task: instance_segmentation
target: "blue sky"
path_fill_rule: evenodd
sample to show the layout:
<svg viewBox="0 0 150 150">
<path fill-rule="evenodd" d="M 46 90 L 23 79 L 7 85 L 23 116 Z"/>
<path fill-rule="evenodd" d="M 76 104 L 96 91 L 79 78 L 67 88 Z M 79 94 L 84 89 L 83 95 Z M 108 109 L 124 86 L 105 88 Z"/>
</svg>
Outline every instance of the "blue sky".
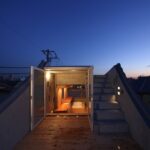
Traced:
<svg viewBox="0 0 150 150">
<path fill-rule="evenodd" d="M 40 50 L 49 48 L 56 51 L 60 58 L 60 61 L 55 63 L 58 65 L 93 65 L 95 69 L 95 74 L 103 74 L 107 71 L 114 65 L 120 62 L 125 72 L 129 76 L 146 75 L 150 75 L 150 51 L 150 1 L 146 0 L 12 0 L 0 0 L 0 66 L 22 66 L 37 65 L 43 57 Z"/>
</svg>

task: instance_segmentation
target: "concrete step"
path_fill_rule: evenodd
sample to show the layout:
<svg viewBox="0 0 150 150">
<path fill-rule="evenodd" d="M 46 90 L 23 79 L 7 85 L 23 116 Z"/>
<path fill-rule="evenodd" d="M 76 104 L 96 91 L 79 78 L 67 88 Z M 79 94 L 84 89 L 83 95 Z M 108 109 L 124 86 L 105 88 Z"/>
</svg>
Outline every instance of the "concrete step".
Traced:
<svg viewBox="0 0 150 150">
<path fill-rule="evenodd" d="M 100 96 L 101 98 L 100 94 L 94 94 L 93 97 L 93 101 L 100 101 Z"/>
<path fill-rule="evenodd" d="M 94 131 L 99 133 L 100 134 L 120 134 L 127 133 L 125 134 L 129 133 L 129 128 L 127 122 L 123 120 L 118 120 L 114 121 L 109 121 L 105 122 L 107 121 L 103 121 L 96 123 L 95 123 L 94 127 Z"/>
<path fill-rule="evenodd" d="M 116 100 L 116 96 L 114 94 L 110 94 L 106 93 L 108 94 L 104 93 L 106 94 L 95 93 L 93 97 L 94 101 L 103 101 L 114 102 Z"/>
<path fill-rule="evenodd" d="M 105 78 L 97 78 L 95 79 L 94 77 L 94 83 L 104 83 L 105 82 Z"/>
<path fill-rule="evenodd" d="M 113 109 L 115 110 L 98 110 L 94 111 L 96 112 L 95 116 L 96 114 L 96 120 L 100 121 L 101 120 L 124 120 L 124 116 L 122 112 L 118 109 Z"/>
<path fill-rule="evenodd" d="M 99 99 L 102 101 L 115 101 L 116 99 L 116 98 L 115 94 L 114 94 L 106 93 L 108 94 L 103 94 L 99 96 Z M 95 97 L 95 101 L 97 99 L 96 95 Z"/>
<path fill-rule="evenodd" d="M 97 82 L 93 84 L 93 87 L 96 88 L 100 88 L 104 87 L 104 84 L 102 83 L 97 83 Z"/>
<path fill-rule="evenodd" d="M 107 95 L 105 94 L 114 95 L 115 94 L 114 90 L 111 88 L 94 88 L 93 93 L 96 95 Z"/>
<path fill-rule="evenodd" d="M 106 93 L 112 93 L 110 94 L 114 93 L 114 89 L 112 88 L 103 88 L 103 92 Z"/>
<path fill-rule="evenodd" d="M 93 99 L 95 100 L 93 101 L 112 101 L 116 99 L 116 96 L 111 94 L 106 94 L 94 93 Z"/>
<path fill-rule="evenodd" d="M 106 79 L 106 75 L 94 75 L 94 79 Z"/>
<path fill-rule="evenodd" d="M 95 82 L 93 85 L 94 88 L 112 88 L 112 85 L 110 83 L 102 82 L 104 83 Z"/>
<path fill-rule="evenodd" d="M 117 101 L 112 102 L 114 103 L 105 101 L 100 101 L 98 102 L 94 102 L 94 109 L 98 109 L 96 110 L 100 109 L 98 110 L 103 109 L 120 109 L 120 107 Z"/>
<path fill-rule="evenodd" d="M 102 88 L 94 88 L 93 92 L 94 94 L 98 94 L 102 93 L 103 89 L 102 91 Z"/>
<path fill-rule="evenodd" d="M 94 78 L 94 83 L 98 82 L 101 83 L 101 82 L 105 82 L 106 78 L 106 76 L 104 75 L 95 75 Z"/>
<path fill-rule="evenodd" d="M 106 82 L 102 85 L 104 85 L 104 87 L 108 88 L 112 88 L 112 84 L 110 82 Z"/>
</svg>

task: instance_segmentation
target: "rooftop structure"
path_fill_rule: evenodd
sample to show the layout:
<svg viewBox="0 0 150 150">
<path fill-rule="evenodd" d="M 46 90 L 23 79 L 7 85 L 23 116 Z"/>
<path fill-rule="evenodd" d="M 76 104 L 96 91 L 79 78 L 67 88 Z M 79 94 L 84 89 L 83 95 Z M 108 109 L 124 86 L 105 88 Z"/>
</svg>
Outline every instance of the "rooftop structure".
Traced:
<svg viewBox="0 0 150 150">
<path fill-rule="evenodd" d="M 150 113 L 140 98 L 131 87 L 122 69 L 120 63 L 114 66 L 104 75 L 93 75 L 93 66 L 70 66 L 44 67 L 47 65 L 43 60 L 38 67 L 31 67 L 31 75 L 14 91 L 10 95 L 0 106 L 0 122 L 1 120 L 0 129 L 0 149 L 11 149 L 27 134 L 34 133 L 44 119 L 47 119 L 53 117 L 68 117 L 74 116 L 75 118 L 87 118 L 88 124 L 82 127 L 82 129 L 89 127 L 90 134 L 96 137 L 96 140 L 104 139 L 100 137 L 106 135 L 113 136 L 112 140 L 116 136 L 119 140 L 123 136 L 127 136 L 127 139 L 133 138 L 140 146 L 145 150 L 150 150 Z M 80 124 L 77 119 L 75 119 L 73 124 Z M 57 121 L 51 125 L 55 126 L 57 132 Z M 68 126 L 64 119 L 61 124 L 66 123 L 66 129 Z M 53 135 L 53 132 L 49 133 Z"/>
</svg>

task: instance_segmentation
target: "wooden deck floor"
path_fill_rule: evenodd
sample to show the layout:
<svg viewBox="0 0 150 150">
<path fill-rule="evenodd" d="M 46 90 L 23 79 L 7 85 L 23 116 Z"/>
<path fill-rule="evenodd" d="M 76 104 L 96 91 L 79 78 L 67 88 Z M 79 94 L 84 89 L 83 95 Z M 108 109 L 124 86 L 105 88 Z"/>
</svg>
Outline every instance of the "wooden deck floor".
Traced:
<svg viewBox="0 0 150 150">
<path fill-rule="evenodd" d="M 16 145 L 14 149 L 17 150 L 121 150 L 141 150 L 138 146 L 131 138 L 127 137 L 105 136 L 100 136 L 92 135 L 91 131 L 90 130 L 88 118 L 85 116 L 78 116 L 80 117 L 72 116 L 65 116 L 67 117 L 62 116 L 58 117 L 54 116 L 49 116 L 44 119 L 42 123 L 37 126 L 31 133 L 27 135 Z"/>
</svg>

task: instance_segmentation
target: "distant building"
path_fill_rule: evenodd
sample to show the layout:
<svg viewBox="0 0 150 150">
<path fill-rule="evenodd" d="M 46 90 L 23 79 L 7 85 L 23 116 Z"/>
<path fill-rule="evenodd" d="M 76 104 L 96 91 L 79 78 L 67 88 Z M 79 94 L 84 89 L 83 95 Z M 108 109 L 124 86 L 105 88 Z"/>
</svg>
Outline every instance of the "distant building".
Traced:
<svg viewBox="0 0 150 150">
<path fill-rule="evenodd" d="M 150 76 L 146 77 L 143 77 L 143 82 L 138 92 L 145 103 L 150 109 Z"/>
<path fill-rule="evenodd" d="M 141 76 L 136 79 L 131 78 L 130 77 L 129 82 L 134 90 L 141 98 L 144 102 L 146 106 L 150 108 L 150 76 L 142 77 Z"/>
</svg>

